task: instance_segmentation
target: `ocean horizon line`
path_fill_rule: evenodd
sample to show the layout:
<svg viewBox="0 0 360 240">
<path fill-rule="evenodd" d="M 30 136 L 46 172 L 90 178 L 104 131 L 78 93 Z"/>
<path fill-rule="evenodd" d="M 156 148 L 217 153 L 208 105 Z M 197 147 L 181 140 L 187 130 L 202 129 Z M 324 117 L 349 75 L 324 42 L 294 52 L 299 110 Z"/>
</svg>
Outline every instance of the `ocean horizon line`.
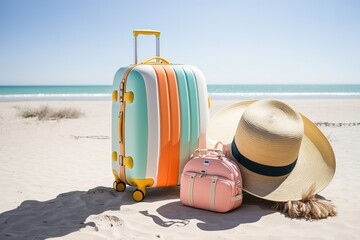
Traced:
<svg viewBox="0 0 360 240">
<path fill-rule="evenodd" d="M 274 98 L 355 98 L 360 98 L 360 84 L 317 84 L 313 85 L 307 84 L 268 84 L 264 85 L 252 84 L 247 85 L 241 84 L 208 84 L 208 94 L 213 99 L 251 99 Z M 57 86 L 54 85 L 50 86 L 0 86 L 0 101 L 42 100 L 111 100 L 111 94 L 113 90 L 112 85 L 65 85 Z"/>
<path fill-rule="evenodd" d="M 331 83 L 327 84 L 319 83 L 253 83 L 249 84 L 243 83 L 235 84 L 237 83 L 207 83 L 208 87 L 209 85 L 218 86 L 224 85 L 229 86 L 229 85 L 238 86 L 260 86 L 262 85 L 267 86 L 271 85 L 284 86 L 303 86 L 301 85 L 308 86 L 340 86 L 342 85 L 347 86 L 351 85 L 360 86 L 360 83 Z M 3 87 L 96 87 L 100 86 L 109 87 L 113 85 L 111 84 L 0 84 L 0 88 Z"/>
</svg>

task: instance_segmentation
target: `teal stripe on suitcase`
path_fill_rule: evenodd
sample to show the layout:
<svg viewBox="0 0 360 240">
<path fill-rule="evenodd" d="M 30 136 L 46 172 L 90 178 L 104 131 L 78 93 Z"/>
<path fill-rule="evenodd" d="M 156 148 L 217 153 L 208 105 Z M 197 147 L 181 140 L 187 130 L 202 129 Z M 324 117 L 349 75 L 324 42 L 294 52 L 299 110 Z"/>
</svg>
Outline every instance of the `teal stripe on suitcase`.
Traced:
<svg viewBox="0 0 360 240">
<path fill-rule="evenodd" d="M 139 72 L 132 70 L 128 77 L 126 89 L 127 92 L 132 91 L 134 94 L 134 102 L 126 104 L 125 115 L 125 156 L 132 156 L 134 164 L 132 169 L 126 168 L 125 172 L 128 182 L 130 178 L 142 179 L 146 178 L 147 155 L 148 147 L 148 124 L 147 119 L 148 119 L 146 95 L 146 89 L 144 80 L 142 76 Z M 131 121 L 126 120 L 131 118 Z"/>
<path fill-rule="evenodd" d="M 188 87 L 186 74 L 181 66 L 172 66 L 175 72 L 177 80 L 179 97 L 180 105 L 181 128 L 180 139 L 180 158 L 179 177 L 182 172 L 182 170 L 188 160 L 191 154 L 190 147 L 190 133 L 191 129 L 190 128 L 191 124 L 190 119 L 190 101 Z"/>
<path fill-rule="evenodd" d="M 180 167 L 179 169 L 181 172 L 190 155 L 191 155 L 199 145 L 199 133 L 200 129 L 199 124 L 200 118 L 199 114 L 198 95 L 197 86 L 195 76 L 191 70 L 180 65 L 172 65 L 173 68 L 176 74 L 178 83 L 179 94 L 180 100 L 181 122 L 181 135 L 180 158 Z"/>
<path fill-rule="evenodd" d="M 199 145 L 199 135 L 200 129 L 199 124 L 200 121 L 199 116 L 198 93 L 196 81 L 195 76 L 192 71 L 192 70 L 186 67 L 183 67 L 187 80 L 187 85 L 189 94 L 190 108 L 190 152 L 194 152 Z"/>
</svg>

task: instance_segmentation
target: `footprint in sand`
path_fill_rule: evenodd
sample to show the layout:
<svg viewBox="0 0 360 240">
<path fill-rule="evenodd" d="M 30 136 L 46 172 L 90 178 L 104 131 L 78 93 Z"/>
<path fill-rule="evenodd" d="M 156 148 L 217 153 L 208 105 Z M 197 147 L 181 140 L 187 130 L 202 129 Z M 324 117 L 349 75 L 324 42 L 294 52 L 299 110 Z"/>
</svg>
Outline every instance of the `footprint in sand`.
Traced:
<svg viewBox="0 0 360 240">
<path fill-rule="evenodd" d="M 124 222 L 123 220 L 113 215 L 98 215 L 94 216 L 91 216 L 89 217 L 87 222 L 93 222 L 95 225 L 95 230 L 98 231 L 98 229 L 109 229 L 113 227 L 119 227 L 123 226 Z"/>
</svg>

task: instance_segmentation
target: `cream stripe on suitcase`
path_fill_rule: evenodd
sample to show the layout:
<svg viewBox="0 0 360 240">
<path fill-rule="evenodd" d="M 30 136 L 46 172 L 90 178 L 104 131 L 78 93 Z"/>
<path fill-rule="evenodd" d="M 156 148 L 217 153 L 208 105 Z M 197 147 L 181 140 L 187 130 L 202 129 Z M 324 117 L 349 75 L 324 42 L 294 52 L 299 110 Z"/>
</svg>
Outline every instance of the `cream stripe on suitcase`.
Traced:
<svg viewBox="0 0 360 240">
<path fill-rule="evenodd" d="M 207 86 L 205 78 L 203 74 L 198 68 L 193 66 L 189 66 L 189 67 L 193 72 L 194 73 L 197 84 L 199 103 L 200 128 L 199 144 L 199 148 L 206 148 L 206 134 L 209 118 L 208 96 L 207 91 Z"/>
<path fill-rule="evenodd" d="M 145 83 L 147 103 L 148 117 L 148 140 L 147 138 L 148 151 L 146 171 L 146 177 L 154 179 L 154 183 L 153 187 L 157 187 L 157 179 L 158 161 L 160 153 L 160 131 L 159 110 L 158 87 L 156 73 L 152 66 L 148 65 L 141 65 L 134 68 L 133 70 L 137 71 L 141 74 L 143 78 Z"/>
</svg>

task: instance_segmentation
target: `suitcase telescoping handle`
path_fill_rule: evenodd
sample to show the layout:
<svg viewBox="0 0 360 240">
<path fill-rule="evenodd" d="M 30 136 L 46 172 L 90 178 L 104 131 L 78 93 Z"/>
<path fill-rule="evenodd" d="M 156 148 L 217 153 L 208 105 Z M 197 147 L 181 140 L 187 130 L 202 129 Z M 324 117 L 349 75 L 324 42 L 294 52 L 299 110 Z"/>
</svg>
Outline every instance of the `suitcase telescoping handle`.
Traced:
<svg viewBox="0 0 360 240">
<path fill-rule="evenodd" d="M 160 31 L 154 30 L 147 30 L 144 29 L 140 30 L 135 30 L 133 31 L 134 39 L 134 44 L 135 48 L 134 55 L 134 61 L 136 65 L 138 63 L 137 42 L 137 37 L 140 35 L 154 35 L 156 38 L 156 56 L 159 57 L 160 55 Z M 157 60 L 158 62 L 158 59 Z"/>
</svg>

